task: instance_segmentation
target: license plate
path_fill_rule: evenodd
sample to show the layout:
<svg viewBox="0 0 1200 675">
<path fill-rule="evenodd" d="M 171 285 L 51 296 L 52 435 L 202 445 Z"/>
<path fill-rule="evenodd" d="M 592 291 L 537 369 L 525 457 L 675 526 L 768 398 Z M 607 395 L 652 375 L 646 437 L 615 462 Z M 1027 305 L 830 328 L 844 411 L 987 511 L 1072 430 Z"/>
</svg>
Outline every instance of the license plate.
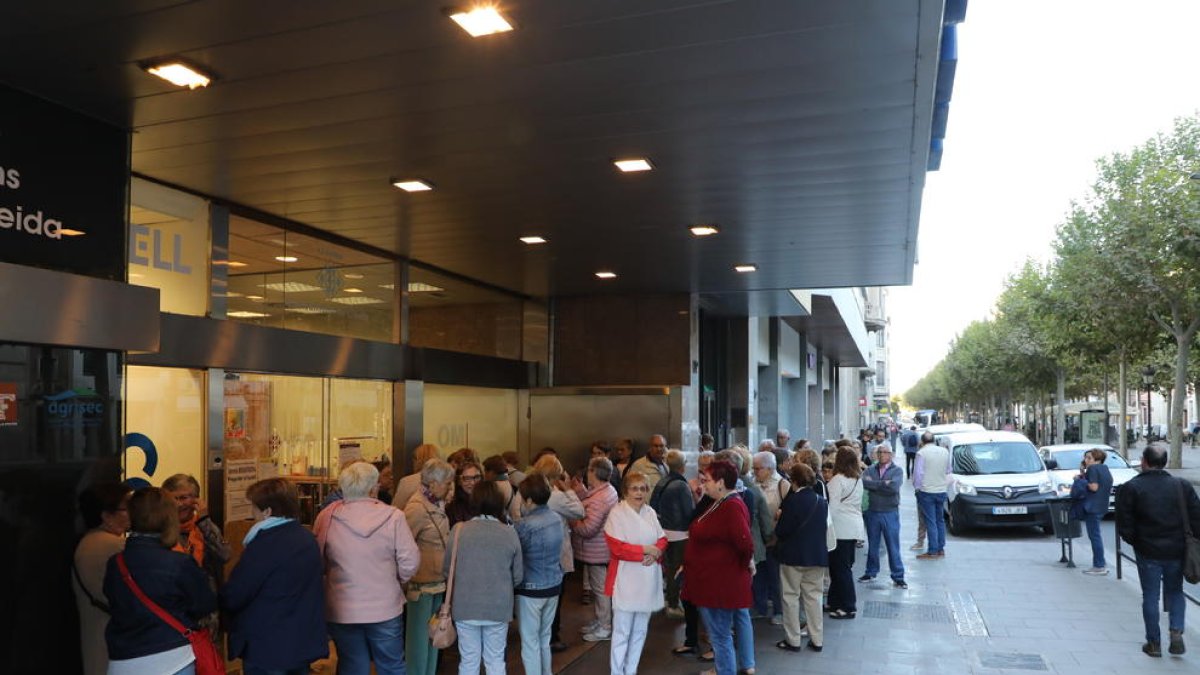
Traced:
<svg viewBox="0 0 1200 675">
<path fill-rule="evenodd" d="M 1028 514 L 1027 507 L 1023 506 L 1000 506 L 991 508 L 993 515 L 1011 515 Z"/>
</svg>

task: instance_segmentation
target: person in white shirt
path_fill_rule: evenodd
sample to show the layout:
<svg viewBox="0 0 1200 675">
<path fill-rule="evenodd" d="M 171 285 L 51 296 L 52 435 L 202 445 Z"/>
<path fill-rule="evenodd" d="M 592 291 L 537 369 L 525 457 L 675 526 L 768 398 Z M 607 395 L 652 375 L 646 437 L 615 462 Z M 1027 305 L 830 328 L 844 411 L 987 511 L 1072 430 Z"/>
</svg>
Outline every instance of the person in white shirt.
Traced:
<svg viewBox="0 0 1200 675">
<path fill-rule="evenodd" d="M 657 434 L 651 437 L 648 451 L 646 455 L 633 462 L 630 471 L 642 474 L 645 478 L 652 491 L 660 480 L 666 477 L 668 470 L 664 463 L 664 459 L 667 449 L 667 443 L 664 436 Z"/>
<path fill-rule="evenodd" d="M 935 443 L 933 433 L 925 432 L 921 439 L 922 445 L 918 451 L 912 480 L 916 491 L 916 497 L 926 532 L 928 547 L 927 551 L 917 556 L 919 560 L 939 559 L 944 557 L 945 535 L 944 511 L 951 478 L 951 457 L 948 449 Z"/>
</svg>

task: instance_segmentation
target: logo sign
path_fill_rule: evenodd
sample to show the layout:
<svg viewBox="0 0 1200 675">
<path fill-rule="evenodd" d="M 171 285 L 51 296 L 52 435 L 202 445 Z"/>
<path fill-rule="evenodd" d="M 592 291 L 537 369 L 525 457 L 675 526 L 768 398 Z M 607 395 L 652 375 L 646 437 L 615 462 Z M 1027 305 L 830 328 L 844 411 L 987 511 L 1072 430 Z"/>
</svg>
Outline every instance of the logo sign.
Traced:
<svg viewBox="0 0 1200 675">
<path fill-rule="evenodd" d="M 157 468 L 158 460 L 158 455 L 156 447 L 152 440 L 142 433 L 132 432 L 126 435 L 124 441 L 125 453 L 131 448 L 137 448 L 143 451 L 144 459 L 144 466 L 141 472 L 148 476 L 153 476 Z M 124 481 L 135 490 L 145 487 L 151 487 L 150 482 L 138 476 Z"/>
<path fill-rule="evenodd" d="M 1013 488 L 1010 486 L 1004 486 L 1002 490 L 1005 499 L 1013 499 Z"/>
<path fill-rule="evenodd" d="M 17 404 L 17 385 L 14 383 L 0 383 L 0 426 L 15 426 L 19 420 Z"/>
<path fill-rule="evenodd" d="M 124 279 L 126 197 L 129 178 L 128 132 L 0 85 L 0 261 L 114 279 Z"/>
<path fill-rule="evenodd" d="M 101 423 L 105 409 L 105 404 L 94 390 L 84 387 L 79 387 L 43 397 L 49 426 L 59 428 L 79 425 L 85 427 L 97 426 Z"/>
</svg>

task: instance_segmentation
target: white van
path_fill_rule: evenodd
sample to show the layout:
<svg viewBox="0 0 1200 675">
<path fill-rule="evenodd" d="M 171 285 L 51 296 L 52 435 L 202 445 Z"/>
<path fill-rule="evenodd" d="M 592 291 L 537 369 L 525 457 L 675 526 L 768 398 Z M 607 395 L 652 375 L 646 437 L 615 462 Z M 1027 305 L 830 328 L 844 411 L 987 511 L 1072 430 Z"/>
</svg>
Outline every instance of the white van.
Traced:
<svg viewBox="0 0 1200 675">
<path fill-rule="evenodd" d="M 965 431 L 944 435 L 938 441 L 951 450 L 952 483 L 948 490 L 948 529 L 956 535 L 975 527 L 1010 527 L 1037 526 L 1048 532 L 1053 532 L 1046 499 L 1054 496 L 1053 482 L 1035 446 L 1022 434 L 1008 431 Z"/>
</svg>

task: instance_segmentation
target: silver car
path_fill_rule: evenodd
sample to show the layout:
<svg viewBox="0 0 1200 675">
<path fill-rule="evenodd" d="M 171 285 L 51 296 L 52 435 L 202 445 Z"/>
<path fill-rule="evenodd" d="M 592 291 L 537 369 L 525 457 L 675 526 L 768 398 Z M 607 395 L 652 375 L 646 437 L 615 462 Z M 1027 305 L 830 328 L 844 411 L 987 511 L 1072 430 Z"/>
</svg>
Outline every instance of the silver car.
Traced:
<svg viewBox="0 0 1200 675">
<path fill-rule="evenodd" d="M 1073 480 L 1078 473 L 1085 452 L 1094 448 L 1104 450 L 1107 456 L 1105 463 L 1113 476 L 1113 488 L 1109 497 L 1109 513 L 1115 512 L 1115 497 L 1117 488 L 1138 474 L 1111 446 L 1091 444 L 1065 444 L 1040 447 L 1039 452 L 1052 476 L 1056 495 L 1060 497 L 1069 496 Z"/>
</svg>

